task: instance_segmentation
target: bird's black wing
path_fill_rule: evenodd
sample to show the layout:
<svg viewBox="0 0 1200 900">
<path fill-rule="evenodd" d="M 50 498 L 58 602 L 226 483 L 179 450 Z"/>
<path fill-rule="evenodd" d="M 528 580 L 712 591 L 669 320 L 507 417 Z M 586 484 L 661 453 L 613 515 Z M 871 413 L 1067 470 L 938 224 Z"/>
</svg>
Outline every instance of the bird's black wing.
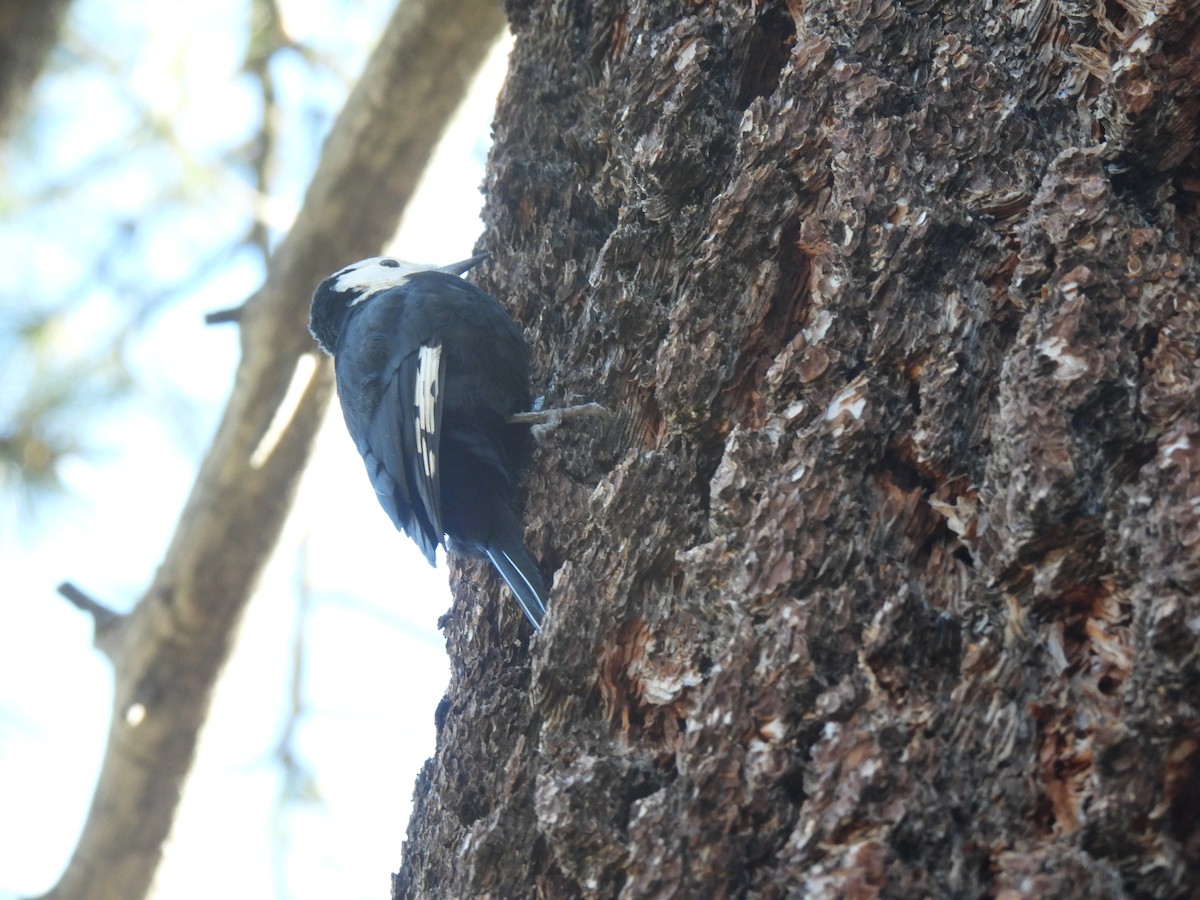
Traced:
<svg viewBox="0 0 1200 900">
<path fill-rule="evenodd" d="M 445 382 L 446 358 L 441 343 L 421 343 L 416 355 L 410 354 L 402 360 L 396 375 L 384 396 L 394 398 L 404 411 L 401 417 L 401 459 L 410 463 L 413 485 L 437 541 L 441 541 L 445 530 L 441 507 L 440 475 L 443 467 L 440 455 L 441 446 L 443 398 Z"/>
<path fill-rule="evenodd" d="M 337 358 L 338 391 L 348 429 L 363 459 L 380 503 L 394 523 L 416 543 L 432 566 L 437 548 L 443 537 L 439 498 L 437 462 L 441 383 L 444 378 L 444 363 L 422 343 L 421 331 L 408 322 L 406 290 L 400 287 L 374 299 L 353 315 Z M 428 432 L 418 414 L 417 391 L 419 369 L 423 359 L 426 363 L 423 385 L 434 404 L 425 406 L 425 424 L 433 422 L 432 434 Z"/>
</svg>

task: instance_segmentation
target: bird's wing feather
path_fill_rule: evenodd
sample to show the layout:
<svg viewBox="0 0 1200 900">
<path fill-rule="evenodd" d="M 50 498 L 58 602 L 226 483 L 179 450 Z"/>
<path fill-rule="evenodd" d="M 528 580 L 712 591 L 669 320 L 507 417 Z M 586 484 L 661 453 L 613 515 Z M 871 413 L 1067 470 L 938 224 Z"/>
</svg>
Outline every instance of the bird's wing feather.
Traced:
<svg viewBox="0 0 1200 900">
<path fill-rule="evenodd" d="M 425 511 L 419 483 L 403 463 L 406 444 L 412 447 L 416 418 L 412 411 L 411 389 L 404 390 L 413 383 L 405 377 L 406 364 L 416 366 L 411 357 L 397 367 L 385 385 L 380 401 L 371 419 L 365 443 L 360 447 L 380 503 L 398 528 L 402 528 L 418 546 L 432 566 L 435 562 L 437 546 L 442 536 Z"/>
<path fill-rule="evenodd" d="M 546 592 L 538 567 L 520 542 L 506 548 L 485 547 L 484 552 L 511 589 L 521 608 L 536 630 L 541 630 L 546 611 Z"/>
<path fill-rule="evenodd" d="M 347 425 L 364 460 L 379 501 L 395 525 L 409 535 L 432 565 L 436 561 L 436 548 L 444 534 L 440 503 L 439 470 L 441 398 L 444 393 L 444 358 L 434 337 L 435 327 L 407 285 L 373 297 L 350 318 L 336 357 L 338 389 Z M 418 390 L 426 400 L 419 404 Z"/>
<path fill-rule="evenodd" d="M 440 344 L 422 345 L 418 352 L 412 380 L 402 376 L 401 385 L 412 383 L 414 415 L 412 419 L 411 434 L 401 434 L 405 444 L 411 439 L 411 452 L 405 453 L 405 458 L 413 461 L 415 487 L 439 542 L 444 534 L 444 522 L 441 511 L 440 475 L 442 467 L 439 455 L 441 438 L 443 399 L 445 380 L 445 357 Z"/>
</svg>

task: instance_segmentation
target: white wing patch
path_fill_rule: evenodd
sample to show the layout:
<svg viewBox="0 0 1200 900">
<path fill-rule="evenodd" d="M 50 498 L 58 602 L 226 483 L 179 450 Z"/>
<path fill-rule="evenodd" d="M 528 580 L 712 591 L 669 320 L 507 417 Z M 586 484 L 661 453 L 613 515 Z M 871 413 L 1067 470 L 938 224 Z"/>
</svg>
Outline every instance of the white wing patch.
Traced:
<svg viewBox="0 0 1200 900">
<path fill-rule="evenodd" d="M 432 480 L 437 474 L 437 459 L 428 439 L 436 435 L 437 423 L 436 415 L 438 398 L 441 387 L 438 382 L 442 349 L 440 345 L 432 346 L 423 346 L 419 349 L 415 381 L 415 402 L 417 413 L 414 425 L 417 450 L 426 478 Z"/>
</svg>

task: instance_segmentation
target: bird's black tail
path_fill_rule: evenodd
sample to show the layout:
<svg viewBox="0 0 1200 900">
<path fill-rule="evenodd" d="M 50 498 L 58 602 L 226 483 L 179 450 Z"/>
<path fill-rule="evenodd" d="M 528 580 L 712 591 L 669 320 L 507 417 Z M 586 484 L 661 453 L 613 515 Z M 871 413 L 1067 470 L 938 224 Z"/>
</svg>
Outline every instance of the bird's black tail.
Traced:
<svg viewBox="0 0 1200 900">
<path fill-rule="evenodd" d="M 517 543 L 515 547 L 505 549 L 495 548 L 484 548 L 489 559 L 513 592 L 523 611 L 537 631 L 541 629 L 545 615 L 548 598 L 544 583 L 536 564 L 524 547 Z"/>
</svg>

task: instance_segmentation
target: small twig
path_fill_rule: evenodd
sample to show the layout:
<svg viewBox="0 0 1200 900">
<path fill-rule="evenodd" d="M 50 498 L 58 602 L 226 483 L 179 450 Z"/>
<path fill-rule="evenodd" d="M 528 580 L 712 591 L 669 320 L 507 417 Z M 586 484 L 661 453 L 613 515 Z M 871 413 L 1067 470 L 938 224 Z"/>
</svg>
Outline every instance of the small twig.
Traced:
<svg viewBox="0 0 1200 900">
<path fill-rule="evenodd" d="M 242 314 L 243 307 L 239 306 L 209 313 L 205 315 L 205 324 L 210 325 L 214 325 L 240 321 Z"/>
<path fill-rule="evenodd" d="M 115 660 L 116 643 L 111 639 L 118 633 L 118 627 L 125 619 L 124 615 L 113 610 L 98 601 L 71 582 L 63 582 L 57 586 L 57 592 L 77 608 L 87 613 L 92 617 L 94 626 L 93 644 L 111 659 Z"/>
<path fill-rule="evenodd" d="M 63 582 L 57 588 L 57 592 L 78 608 L 90 614 L 96 622 L 97 627 L 110 625 L 114 619 L 119 619 L 122 615 L 110 609 L 70 582 Z"/>
</svg>

